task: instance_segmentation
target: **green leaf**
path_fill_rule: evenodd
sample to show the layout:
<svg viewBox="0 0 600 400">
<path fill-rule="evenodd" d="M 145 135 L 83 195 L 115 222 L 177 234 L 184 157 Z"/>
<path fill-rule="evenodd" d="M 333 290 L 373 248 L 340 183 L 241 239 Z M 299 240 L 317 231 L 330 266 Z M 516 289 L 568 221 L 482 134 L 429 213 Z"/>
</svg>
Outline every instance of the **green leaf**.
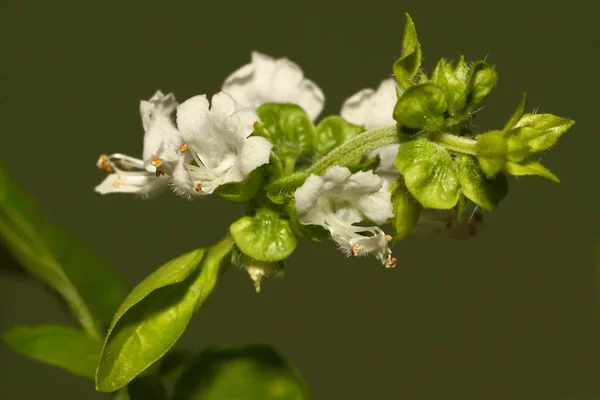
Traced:
<svg viewBox="0 0 600 400">
<path fill-rule="evenodd" d="M 329 152 L 343 143 L 357 136 L 365 130 L 364 126 L 355 125 L 338 116 L 328 116 L 322 120 L 315 129 L 314 146 L 314 152 L 315 158 L 319 158 L 329 153 Z"/>
<path fill-rule="evenodd" d="M 544 167 L 538 162 L 532 161 L 527 161 L 519 164 L 511 162 L 507 162 L 505 167 L 505 171 L 509 174 L 514 176 L 535 175 L 551 180 L 557 183 L 561 182 L 558 177 L 550 171 Z"/>
<path fill-rule="evenodd" d="M 574 121 L 548 114 L 524 114 L 509 133 L 518 137 L 526 142 L 533 152 L 540 152 L 549 148 L 555 144 L 564 132 L 565 133 L 574 123 Z"/>
<path fill-rule="evenodd" d="M 524 92 L 522 96 L 519 104 L 505 125 L 502 131 L 506 131 L 514 127 L 515 125 L 521 118 L 523 116 L 528 105 L 528 98 L 526 93 Z"/>
<path fill-rule="evenodd" d="M 398 100 L 394 109 L 393 116 L 397 123 L 408 128 L 418 129 L 423 128 L 429 130 L 435 130 L 441 126 L 448 108 L 446 97 L 446 92 L 439 86 L 432 83 L 425 83 L 412 86 L 403 93 Z"/>
<path fill-rule="evenodd" d="M 230 226 L 230 232 L 238 248 L 245 254 L 256 260 L 269 262 L 283 260 L 290 256 L 296 247 L 297 243 L 297 239 L 290 226 L 290 222 L 282 218 L 274 211 L 267 209 L 259 209 L 254 216 L 246 216 L 241 218 Z"/>
<path fill-rule="evenodd" d="M 426 139 L 418 139 L 404 143 L 400 146 L 394 166 L 403 174 L 406 186 L 423 207 L 437 209 L 449 209 L 455 206 L 458 200 L 460 192 L 459 187 L 459 177 L 452 158 L 446 149 Z"/>
<path fill-rule="evenodd" d="M 391 221 L 395 232 L 394 237 L 394 241 L 399 241 L 409 235 L 418 221 L 422 208 L 421 204 L 413 197 L 407 188 L 402 178 L 395 181 L 390 190 L 392 194 L 391 198 L 394 216 Z"/>
<path fill-rule="evenodd" d="M 227 259 L 233 245 L 233 240 L 229 236 L 209 249 L 207 253 L 202 249 L 196 250 L 183 255 L 166 264 L 147 278 L 134 289 L 116 313 L 106 339 L 96 374 L 96 387 L 98 391 L 109 392 L 119 390 L 159 359 L 172 347 L 185 330 L 193 315 L 200 307 L 214 288 L 222 270 L 223 260 Z"/>
<path fill-rule="evenodd" d="M 417 37 L 416 29 L 413 21 L 410 15 L 406 14 L 406 21 L 403 38 L 402 49 L 402 54 L 400 58 L 396 60 L 393 66 L 393 71 L 395 78 L 401 87 L 406 90 L 413 85 L 413 79 L 419 70 L 421 63 L 421 47 Z"/>
<path fill-rule="evenodd" d="M 449 103 L 448 107 L 450 111 L 462 111 L 462 104 L 455 108 L 455 103 L 459 102 L 466 88 L 466 83 L 462 80 L 458 78 L 453 68 L 451 63 L 448 63 L 443 59 L 438 62 L 431 79 L 431 82 L 436 84 L 446 91 L 446 97 Z"/>
<path fill-rule="evenodd" d="M 245 203 L 254 198 L 263 185 L 264 179 L 264 172 L 263 168 L 258 168 L 251 172 L 247 179 L 239 183 L 231 183 L 220 186 L 217 189 L 217 193 L 219 194 L 227 200 L 238 203 Z"/>
<path fill-rule="evenodd" d="M 300 106 L 294 104 L 282 103 L 266 103 L 258 107 L 256 111 L 260 119 L 259 123 L 255 128 L 254 135 L 264 137 L 270 141 L 273 145 L 273 150 L 278 157 L 284 160 L 290 157 L 296 159 L 304 155 L 310 155 L 313 151 L 314 126 L 310 118 Z"/>
<path fill-rule="evenodd" d="M 486 210 L 491 210 L 497 207 L 499 203 L 508 193 L 508 182 L 505 175 L 501 173 L 496 175 L 493 179 L 488 178 L 484 175 L 476 161 L 471 156 L 463 155 L 458 155 L 455 160 L 459 173 L 461 189 L 462 193 L 475 204 Z"/>
<path fill-rule="evenodd" d="M 173 400 L 226 400 L 241 399 L 280 400 L 305 400 L 310 398 L 308 387 L 300 373 L 277 353 L 269 347 L 261 345 L 237 346 L 225 347 L 207 350 L 196 357 L 193 363 L 184 374 L 176 386 Z"/>
<path fill-rule="evenodd" d="M 463 96 L 463 103 L 465 107 L 473 107 L 483 102 L 495 87 L 498 81 L 498 76 L 494 67 L 482 61 L 471 64 L 467 79 L 467 87 Z"/>
<path fill-rule="evenodd" d="M 466 83 L 468 78 L 469 71 L 470 69 L 468 64 L 467 64 L 463 55 L 461 55 L 461 56 L 458 63 L 454 70 L 455 75 L 461 82 Z"/>
<path fill-rule="evenodd" d="M 56 325 L 26 326 L 17 324 L 4 333 L 3 339 L 7 345 L 24 355 L 37 360 L 66 370 L 75 375 L 93 379 L 96 367 L 101 351 L 102 343 L 79 330 L 68 326 Z"/>
<path fill-rule="evenodd" d="M 478 161 L 481 168 L 488 178 L 492 178 L 498 174 L 504 167 L 507 161 L 507 144 L 505 136 L 501 131 L 491 131 L 476 136 L 477 144 L 476 149 Z"/>
<path fill-rule="evenodd" d="M 53 225 L 37 210 L 32 202 L 17 186 L 10 178 L 4 169 L 0 164 L 0 236 L 7 248 L 29 273 L 47 284 L 63 298 L 71 311 L 88 334 L 99 339 L 101 335 L 100 330 L 101 323 L 110 321 L 114 312 L 126 294 L 126 287 L 113 271 L 83 243 L 65 231 Z"/>
</svg>

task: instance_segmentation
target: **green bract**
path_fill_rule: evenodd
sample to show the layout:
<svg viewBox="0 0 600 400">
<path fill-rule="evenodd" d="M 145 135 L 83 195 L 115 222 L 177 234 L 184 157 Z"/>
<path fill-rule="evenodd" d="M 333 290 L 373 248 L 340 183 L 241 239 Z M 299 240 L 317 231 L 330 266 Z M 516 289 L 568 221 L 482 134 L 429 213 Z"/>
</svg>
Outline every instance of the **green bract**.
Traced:
<svg viewBox="0 0 600 400">
<path fill-rule="evenodd" d="M 252 346 L 224 347 L 205 351 L 196 357 L 181 377 L 175 388 L 173 400 L 223 400 L 244 399 L 277 400 L 308 400 L 310 396 L 307 385 L 299 372 L 279 355 L 269 347 L 261 345 Z"/>
<path fill-rule="evenodd" d="M 338 116 L 328 116 L 321 121 L 317 126 L 315 130 L 314 147 L 314 158 L 317 159 L 323 157 L 335 148 L 340 146 L 343 143 L 357 136 L 365 130 L 363 126 L 355 125 Z"/>
<path fill-rule="evenodd" d="M 420 129 L 435 130 L 441 126 L 448 108 L 448 104 L 446 98 L 446 92 L 439 86 L 432 83 L 425 83 L 412 86 L 403 93 L 399 98 L 392 115 L 399 125 L 415 129 Z"/>
<path fill-rule="evenodd" d="M 443 58 L 437 65 L 431 77 L 431 82 L 434 83 L 445 90 L 449 105 L 448 108 L 451 114 L 455 112 L 462 112 L 465 104 L 458 104 L 466 88 L 466 84 L 464 80 L 459 77 L 452 65 L 452 62 L 446 62 Z"/>
<path fill-rule="evenodd" d="M 548 114 L 524 114 L 514 126 L 512 130 L 507 134 L 516 136 L 523 140 L 530 149 L 532 153 L 540 152 L 548 149 L 556 143 L 562 134 L 566 132 L 574 123 L 574 121 Z"/>
<path fill-rule="evenodd" d="M 218 187 L 217 191 L 221 196 L 230 201 L 238 203 L 246 203 L 255 197 L 262 186 L 264 181 L 264 173 L 266 168 L 258 168 L 250 173 L 249 177 L 245 181 L 238 183 L 230 183 Z"/>
<path fill-rule="evenodd" d="M 16 325 L 9 329 L 3 336 L 4 341 L 11 347 L 20 353 L 32 358 L 64 369 L 76 375 L 88 378 L 93 378 L 102 347 L 102 343 L 81 331 L 68 326 L 54 325 L 30 326 Z"/>
<path fill-rule="evenodd" d="M 486 175 L 486 176 L 491 178 L 497 175 L 505 166 L 507 159 L 507 144 L 505 136 L 502 131 L 491 131 L 477 136 L 477 157 L 481 168 Z"/>
<path fill-rule="evenodd" d="M 313 148 L 314 127 L 310 118 L 300 106 L 294 104 L 274 103 L 266 103 L 257 108 L 256 112 L 260 119 L 260 123 L 255 127 L 254 135 L 264 137 L 270 141 L 273 145 L 273 150 L 278 157 L 284 161 L 284 168 L 287 173 L 292 172 L 295 163 L 298 158 L 312 154 Z"/>
<path fill-rule="evenodd" d="M 394 166 L 403 174 L 406 186 L 412 195 L 426 208 L 441 209 L 451 209 L 457 203 L 459 194 L 459 177 L 451 156 L 445 148 L 424 138 L 421 138 L 404 143 L 400 146 Z"/>
<path fill-rule="evenodd" d="M 259 209 L 254 216 L 246 216 L 241 218 L 230 226 L 230 232 L 238 248 L 245 254 L 256 260 L 263 261 L 276 261 L 283 260 L 290 256 L 297 244 L 297 239 L 290 226 L 289 221 L 281 218 L 277 212 L 267 209 Z"/>
<path fill-rule="evenodd" d="M 402 179 L 398 179 L 390 189 L 392 193 L 391 201 L 392 201 L 394 216 L 391 221 L 394 229 L 394 241 L 399 241 L 408 235 L 412 230 L 418 221 L 422 208 L 421 204 L 413 197 Z"/>
<path fill-rule="evenodd" d="M 517 163 L 507 162 L 506 167 L 506 172 L 514 176 L 534 175 L 549 179 L 555 182 L 559 183 L 560 181 L 558 177 L 550 171 L 544 167 L 538 162 L 534 161 L 527 161 L 522 163 L 518 164 Z"/>
<path fill-rule="evenodd" d="M 393 72 L 395 77 L 401 88 L 406 89 L 413 85 L 413 80 L 419 71 L 421 63 L 421 47 L 417 37 L 416 29 L 411 17 L 406 13 L 406 21 L 403 38 L 402 47 L 402 54 L 400 58 L 396 60 L 393 66 Z"/>
<path fill-rule="evenodd" d="M 505 175 L 502 173 L 497 174 L 494 178 L 489 178 L 484 175 L 476 161 L 473 157 L 465 155 L 457 155 L 455 161 L 457 167 L 459 172 L 459 178 L 462 193 L 471 201 L 486 210 L 491 210 L 497 207 L 499 203 L 508 193 L 508 182 Z"/>
<path fill-rule="evenodd" d="M 482 61 L 480 61 L 472 64 L 469 69 L 466 82 L 466 89 L 464 93 L 464 103 L 466 107 L 473 107 L 483 102 L 495 87 L 498 81 L 497 71 L 490 65 Z"/>
</svg>

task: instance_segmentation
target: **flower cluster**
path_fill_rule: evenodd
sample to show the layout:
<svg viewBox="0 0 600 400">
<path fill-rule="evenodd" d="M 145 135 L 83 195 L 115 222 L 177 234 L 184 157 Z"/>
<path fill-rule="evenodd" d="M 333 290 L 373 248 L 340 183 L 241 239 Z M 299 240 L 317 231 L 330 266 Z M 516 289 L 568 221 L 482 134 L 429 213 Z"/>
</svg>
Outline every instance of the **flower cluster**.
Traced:
<svg viewBox="0 0 600 400">
<path fill-rule="evenodd" d="M 388 269 L 397 266 L 389 246 L 414 231 L 456 239 L 476 237 L 484 218 L 478 209 L 489 210 L 495 209 L 508 192 L 508 176 L 535 175 L 557 181 L 557 177 L 531 157 L 549 148 L 573 125 L 572 121 L 549 114 L 526 114 L 526 95 L 502 129 L 476 135 L 472 131 L 473 115 L 498 83 L 496 69 L 483 61 L 468 63 L 462 58 L 457 62 L 441 60 L 429 76 L 421 68 L 421 49 L 412 20 L 408 17 L 402 45 L 402 56 L 394 63 L 392 76 L 383 79 L 376 89 L 363 89 L 350 96 L 342 105 L 339 116 L 327 116 L 318 120 L 326 102 L 322 90 L 306 77 L 298 65 L 285 58 L 276 59 L 257 52 L 252 53 L 251 62 L 229 75 L 211 101 L 204 95 L 197 95 L 179 104 L 173 95 L 158 91 L 148 100 L 140 103 L 144 139 L 142 159 L 119 154 L 101 155 L 97 165 L 111 174 L 95 189 L 102 194 L 122 192 L 147 196 L 167 187 L 188 198 L 216 193 L 231 201 L 250 204 L 249 213 L 231 225 L 229 231 L 238 253 L 237 260 L 245 266 L 259 291 L 262 277 L 279 275 L 285 261 L 295 249 L 298 236 L 320 241 L 329 236 L 347 256 L 371 255 Z M 393 236 L 382 229 L 390 224 Z"/>
</svg>

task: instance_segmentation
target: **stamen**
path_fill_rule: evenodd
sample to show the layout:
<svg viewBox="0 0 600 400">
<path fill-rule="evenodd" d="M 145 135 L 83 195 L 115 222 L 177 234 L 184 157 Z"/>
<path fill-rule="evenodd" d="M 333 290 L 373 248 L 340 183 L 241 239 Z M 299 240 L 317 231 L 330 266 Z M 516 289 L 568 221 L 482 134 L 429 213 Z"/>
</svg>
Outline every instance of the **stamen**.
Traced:
<svg viewBox="0 0 600 400">
<path fill-rule="evenodd" d="M 182 152 L 182 153 L 187 151 L 189 148 L 187 144 L 182 144 L 180 148 L 180 152 Z"/>
<path fill-rule="evenodd" d="M 387 234 L 386 233 L 385 237 L 388 242 L 389 242 L 393 240 L 393 237 L 391 235 Z"/>
<path fill-rule="evenodd" d="M 395 268 L 397 264 L 397 259 L 394 257 L 389 257 L 385 262 L 384 264 L 386 268 Z"/>
<path fill-rule="evenodd" d="M 198 193 L 199 192 L 203 189 L 202 188 L 201 183 L 196 183 L 194 187 L 193 186 L 193 191 Z"/>
<path fill-rule="evenodd" d="M 355 243 L 351 248 L 350 252 L 352 256 L 356 256 L 358 255 L 358 251 L 360 247 L 359 244 Z"/>
<path fill-rule="evenodd" d="M 105 154 L 101 154 L 97 162 L 97 167 L 102 169 L 109 173 L 113 172 L 113 169 L 111 165 L 109 157 Z"/>
<path fill-rule="evenodd" d="M 254 121 L 253 123 L 253 127 L 256 128 L 257 124 L 258 126 L 259 121 Z"/>
<path fill-rule="evenodd" d="M 162 160 L 158 158 L 154 158 L 151 163 L 154 167 L 158 167 L 158 166 L 162 165 Z"/>
</svg>

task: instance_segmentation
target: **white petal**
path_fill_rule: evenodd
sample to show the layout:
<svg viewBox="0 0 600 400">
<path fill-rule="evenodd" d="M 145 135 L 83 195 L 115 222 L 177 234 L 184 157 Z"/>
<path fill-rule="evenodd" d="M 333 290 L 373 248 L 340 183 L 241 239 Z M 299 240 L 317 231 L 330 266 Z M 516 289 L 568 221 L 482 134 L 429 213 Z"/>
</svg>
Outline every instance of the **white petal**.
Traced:
<svg viewBox="0 0 600 400">
<path fill-rule="evenodd" d="M 343 183 L 352 175 L 348 168 L 338 166 L 334 166 L 327 169 L 323 177 L 325 183 L 324 186 L 324 190 L 329 191 L 338 191 L 343 190 Z"/>
<path fill-rule="evenodd" d="M 356 204 L 361 211 L 365 216 L 376 224 L 383 224 L 388 220 L 393 217 L 393 207 L 391 201 L 391 192 L 385 189 L 383 189 L 378 192 L 371 195 L 361 196 L 356 200 Z"/>
<path fill-rule="evenodd" d="M 223 91 L 217 93 L 212 97 L 211 102 L 211 112 L 221 113 L 227 116 L 231 116 L 237 109 L 237 105 L 234 99 L 230 95 Z"/>
<path fill-rule="evenodd" d="M 232 116 L 232 119 L 236 125 L 239 136 L 243 138 L 247 138 L 254 131 L 255 125 L 259 122 L 259 118 L 257 114 L 250 108 L 245 108 L 235 112 Z"/>
<path fill-rule="evenodd" d="M 202 125 L 205 123 L 209 109 L 209 103 L 205 95 L 198 95 L 187 100 L 177 107 L 177 126 L 183 138 L 186 143 L 193 143 L 199 140 L 200 131 L 202 130 Z"/>
<path fill-rule="evenodd" d="M 246 139 L 239 155 L 239 159 L 241 171 L 247 177 L 252 171 L 260 166 L 268 163 L 272 146 L 272 144 L 266 139 L 262 137 L 251 137 Z"/>
<path fill-rule="evenodd" d="M 136 193 L 145 195 L 165 187 L 168 182 L 168 178 L 164 176 L 158 177 L 151 173 L 145 172 L 132 172 L 130 173 L 113 173 L 107 176 L 102 183 L 95 188 L 95 191 L 101 194 L 116 193 Z"/>
<path fill-rule="evenodd" d="M 371 194 L 376 192 L 380 190 L 383 184 L 382 179 L 371 171 L 360 171 L 350 176 L 344 188 L 349 191 L 349 194 L 357 195 L 358 194 Z"/>
<path fill-rule="evenodd" d="M 340 116 L 346 120 L 356 125 L 363 125 L 368 111 L 370 107 L 372 97 L 375 92 L 373 89 L 363 89 L 351 96 L 343 103 Z"/>
<path fill-rule="evenodd" d="M 323 190 L 324 182 L 323 178 L 315 175 L 310 175 L 305 181 L 302 186 L 295 191 L 295 203 L 297 212 L 301 223 L 303 223 L 303 217 L 307 215 L 312 209 L 316 207 L 317 201 Z"/>
<path fill-rule="evenodd" d="M 300 86 L 300 93 L 297 99 L 297 104 L 302 107 L 313 121 L 319 116 L 323 109 L 325 100 L 323 92 L 316 84 L 309 80 L 305 79 Z"/>
<path fill-rule="evenodd" d="M 296 96 L 297 98 L 299 93 L 299 88 L 304 78 L 303 73 L 299 66 L 286 58 L 283 58 L 276 61 L 276 67 L 271 77 L 271 83 L 273 95 L 273 100 L 276 102 L 292 102 Z"/>
</svg>

